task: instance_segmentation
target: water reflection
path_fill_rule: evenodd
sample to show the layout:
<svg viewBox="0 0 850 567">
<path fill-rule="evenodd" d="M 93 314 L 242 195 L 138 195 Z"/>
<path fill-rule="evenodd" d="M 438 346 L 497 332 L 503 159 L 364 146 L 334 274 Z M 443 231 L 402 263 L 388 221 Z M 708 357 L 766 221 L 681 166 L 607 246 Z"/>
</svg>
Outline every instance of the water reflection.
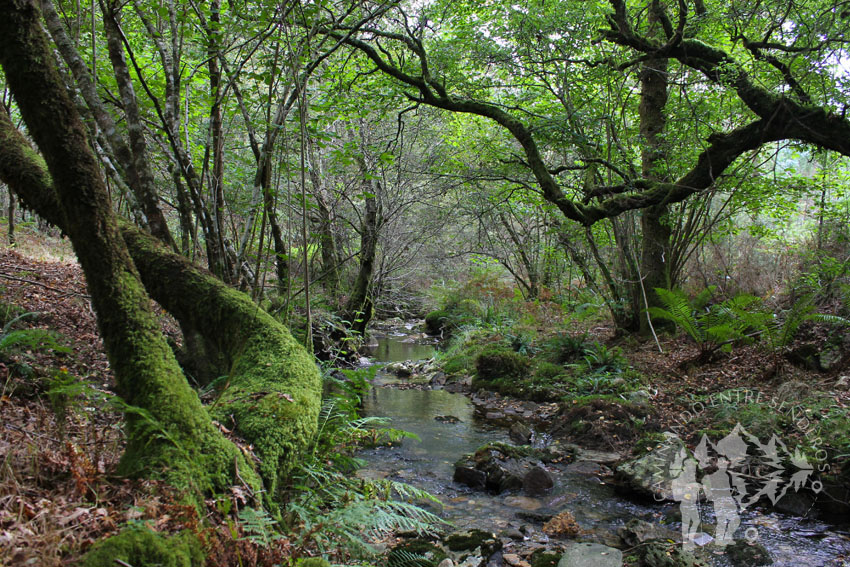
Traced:
<svg viewBox="0 0 850 567">
<path fill-rule="evenodd" d="M 435 353 L 435 349 L 434 345 L 416 343 L 406 341 L 392 337 L 382 337 L 378 339 L 378 346 L 366 350 L 366 354 L 370 357 L 379 362 L 398 362 L 410 360 L 416 361 L 426 359 L 433 357 Z"/>
</svg>

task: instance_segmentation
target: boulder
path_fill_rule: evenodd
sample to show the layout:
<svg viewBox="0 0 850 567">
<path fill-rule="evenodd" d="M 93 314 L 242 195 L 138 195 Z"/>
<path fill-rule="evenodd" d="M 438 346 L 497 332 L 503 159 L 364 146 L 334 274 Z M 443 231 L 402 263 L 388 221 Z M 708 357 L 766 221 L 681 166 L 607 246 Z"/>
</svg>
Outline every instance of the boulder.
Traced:
<svg viewBox="0 0 850 567">
<path fill-rule="evenodd" d="M 462 459 L 456 463 L 453 476 L 454 481 L 468 486 L 474 489 L 485 489 L 487 482 L 487 474 L 476 468 L 476 463 L 470 459 Z"/>
<path fill-rule="evenodd" d="M 642 456 L 627 461 L 616 467 L 615 476 L 621 488 L 628 492 L 632 492 L 644 497 L 654 498 L 656 500 L 674 500 L 672 489 L 672 479 L 670 468 L 680 451 L 687 450 L 682 440 L 673 433 L 665 432 L 663 441 L 651 451 Z"/>
<path fill-rule="evenodd" d="M 667 541 L 657 540 L 653 540 L 645 543 L 638 548 L 638 555 L 642 563 L 640 564 L 655 567 L 703 567 L 706 563 L 697 559 L 694 555 L 687 551 L 683 550 L 681 544 L 671 543 Z"/>
<path fill-rule="evenodd" d="M 533 467 L 527 472 L 523 478 L 523 489 L 527 494 L 534 495 L 539 495 L 551 490 L 554 486 L 554 480 L 549 472 L 539 465 Z"/>
<path fill-rule="evenodd" d="M 570 546 L 562 556 L 558 563 L 558 567 L 622 567 L 623 563 L 623 559 L 622 552 L 613 548 L 599 544 L 591 543 L 577 543 Z"/>
<path fill-rule="evenodd" d="M 430 385 L 436 388 L 443 387 L 446 383 L 447 379 L 447 375 L 441 371 L 437 371 L 439 372 L 434 373 L 430 380 Z"/>
<path fill-rule="evenodd" d="M 656 524 L 633 518 L 616 531 L 625 544 L 631 548 L 652 540 L 660 540 L 676 542 L 681 542 L 681 534 Z"/>
<path fill-rule="evenodd" d="M 727 558 L 734 567 L 756 567 L 773 565 L 773 559 L 765 547 L 757 543 L 751 543 L 741 540 L 737 540 L 725 548 L 725 553 Z"/>
<path fill-rule="evenodd" d="M 533 435 L 532 429 L 524 423 L 518 421 L 513 423 L 509 432 L 509 436 L 512 441 L 520 445 L 526 445 L 530 443 Z"/>
</svg>

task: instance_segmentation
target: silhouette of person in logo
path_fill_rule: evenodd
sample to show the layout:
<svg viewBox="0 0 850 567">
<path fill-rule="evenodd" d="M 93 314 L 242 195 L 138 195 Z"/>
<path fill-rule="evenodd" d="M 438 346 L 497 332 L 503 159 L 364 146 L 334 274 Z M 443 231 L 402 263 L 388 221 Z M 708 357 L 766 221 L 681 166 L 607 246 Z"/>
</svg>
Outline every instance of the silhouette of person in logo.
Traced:
<svg viewBox="0 0 850 567">
<path fill-rule="evenodd" d="M 708 500 L 712 502 L 716 518 L 715 546 L 724 547 L 733 542 L 733 535 L 741 522 L 738 510 L 739 494 L 733 492 L 733 479 L 729 470 L 730 460 L 724 456 L 719 456 L 716 460 L 717 470 L 704 478 L 703 486 Z"/>
<path fill-rule="evenodd" d="M 680 509 L 682 520 L 681 526 L 683 546 L 684 550 L 693 550 L 695 546 L 694 539 L 700 525 L 700 516 L 698 504 L 702 486 L 696 479 L 697 461 L 688 454 L 687 450 L 683 448 L 676 456 L 670 470 L 672 478 L 671 488 L 674 499 L 680 503 Z"/>
</svg>

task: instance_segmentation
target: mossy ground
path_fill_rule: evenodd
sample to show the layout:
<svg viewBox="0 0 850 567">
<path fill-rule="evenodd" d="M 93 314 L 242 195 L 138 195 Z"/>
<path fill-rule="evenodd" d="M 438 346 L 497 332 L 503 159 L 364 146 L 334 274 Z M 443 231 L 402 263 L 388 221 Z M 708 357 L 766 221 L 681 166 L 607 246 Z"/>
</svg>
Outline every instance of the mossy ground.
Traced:
<svg viewBox="0 0 850 567">
<path fill-rule="evenodd" d="M 144 526 L 133 526 L 125 529 L 118 534 L 98 543 L 82 560 L 82 567 L 113 567 L 120 561 L 135 567 L 203 567 L 205 559 L 201 544 L 194 534 L 187 532 L 170 536 L 164 536 Z"/>
</svg>

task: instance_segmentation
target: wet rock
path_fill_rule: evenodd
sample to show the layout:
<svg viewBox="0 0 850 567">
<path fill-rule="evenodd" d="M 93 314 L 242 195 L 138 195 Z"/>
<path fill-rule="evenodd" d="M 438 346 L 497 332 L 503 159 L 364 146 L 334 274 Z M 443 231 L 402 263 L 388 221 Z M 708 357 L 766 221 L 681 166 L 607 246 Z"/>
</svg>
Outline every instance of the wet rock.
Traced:
<svg viewBox="0 0 850 567">
<path fill-rule="evenodd" d="M 686 451 L 683 441 L 674 433 L 664 432 L 665 439 L 656 448 L 644 455 L 621 464 L 616 469 L 615 478 L 626 493 L 633 493 L 658 500 L 673 500 L 672 487 L 672 478 L 670 472 L 671 465 L 680 451 Z"/>
<path fill-rule="evenodd" d="M 554 487 L 554 480 L 549 472 L 540 466 L 535 466 L 522 478 L 523 490 L 527 493 L 533 495 L 543 494 Z"/>
<path fill-rule="evenodd" d="M 516 513 L 517 518 L 531 522 L 543 524 L 550 520 L 558 514 L 558 510 L 550 507 L 541 507 L 535 510 L 525 510 Z"/>
<path fill-rule="evenodd" d="M 815 507 L 816 498 L 811 493 L 805 492 L 788 492 L 772 507 L 776 510 L 785 513 L 800 517 L 806 517 L 811 518 L 817 515 Z"/>
<path fill-rule="evenodd" d="M 513 528 L 508 528 L 500 533 L 500 536 L 504 539 L 509 539 L 517 541 L 522 541 L 525 537 L 523 533 L 519 529 Z"/>
<path fill-rule="evenodd" d="M 589 461 L 578 461 L 567 466 L 566 472 L 579 475 L 593 477 L 603 477 L 612 475 L 613 471 L 606 466 L 597 462 Z"/>
<path fill-rule="evenodd" d="M 622 552 L 616 549 L 599 544 L 589 543 L 578 543 L 570 546 L 562 556 L 558 563 L 558 567 L 622 567 L 623 563 L 623 559 Z"/>
<path fill-rule="evenodd" d="M 634 517 L 616 531 L 627 546 L 633 547 L 652 540 L 669 540 L 673 542 L 681 541 L 681 534 L 658 525 L 635 518 Z"/>
<path fill-rule="evenodd" d="M 475 489 L 485 489 L 487 482 L 487 474 L 483 471 L 476 469 L 476 464 L 473 460 L 466 459 L 456 463 L 453 478 L 454 481 L 468 486 Z"/>
<path fill-rule="evenodd" d="M 431 378 L 429 383 L 433 387 L 437 386 L 441 387 L 445 385 L 447 381 L 447 377 L 444 372 L 438 371 Z"/>
<path fill-rule="evenodd" d="M 445 423 L 449 423 L 451 424 L 460 422 L 461 420 L 455 416 L 447 415 L 437 415 L 434 419 L 439 422 Z"/>
<path fill-rule="evenodd" d="M 504 420 L 505 416 L 503 412 L 496 410 L 492 410 L 485 413 L 485 419 L 491 421 L 500 421 Z"/>
<path fill-rule="evenodd" d="M 642 563 L 640 564 L 655 567 L 703 567 L 706 563 L 697 559 L 694 555 L 687 551 L 683 550 L 681 544 L 658 540 L 646 542 L 638 548 L 638 555 Z"/>
<path fill-rule="evenodd" d="M 533 433 L 532 429 L 522 422 L 516 422 L 510 427 L 509 436 L 512 441 L 520 445 L 526 445 L 530 443 Z"/>
<path fill-rule="evenodd" d="M 484 488 L 498 493 L 508 490 L 521 490 L 524 486 L 526 477 L 536 466 L 542 469 L 541 463 L 561 462 L 571 455 L 544 449 L 538 449 L 526 446 L 518 447 L 502 443 L 491 443 L 481 448 L 473 455 L 467 455 L 455 463 L 455 480 L 476 488 L 481 488 L 481 476 L 470 472 L 471 469 L 485 474 Z M 533 472 L 529 480 L 530 489 L 539 491 L 549 484 L 546 477 L 551 481 L 551 475 L 545 470 Z"/>
<path fill-rule="evenodd" d="M 527 511 L 531 511 L 539 509 L 542 507 L 542 503 L 538 499 L 522 496 L 512 496 L 505 498 L 504 503 L 509 506 L 515 507 Z"/>
<path fill-rule="evenodd" d="M 453 552 L 469 552 L 480 557 L 483 561 L 487 561 L 492 555 L 502 549 L 502 542 L 492 533 L 480 530 L 467 530 L 469 531 L 458 532 L 448 535 L 443 541 L 446 548 Z"/>
<path fill-rule="evenodd" d="M 773 565 L 773 559 L 765 547 L 757 543 L 752 544 L 742 540 L 738 540 L 725 548 L 725 555 L 734 567 L 756 567 Z"/>
<path fill-rule="evenodd" d="M 409 366 L 403 362 L 398 362 L 389 364 L 385 368 L 386 372 L 393 374 L 401 378 L 407 377 L 411 376 L 412 372 Z"/>
</svg>

